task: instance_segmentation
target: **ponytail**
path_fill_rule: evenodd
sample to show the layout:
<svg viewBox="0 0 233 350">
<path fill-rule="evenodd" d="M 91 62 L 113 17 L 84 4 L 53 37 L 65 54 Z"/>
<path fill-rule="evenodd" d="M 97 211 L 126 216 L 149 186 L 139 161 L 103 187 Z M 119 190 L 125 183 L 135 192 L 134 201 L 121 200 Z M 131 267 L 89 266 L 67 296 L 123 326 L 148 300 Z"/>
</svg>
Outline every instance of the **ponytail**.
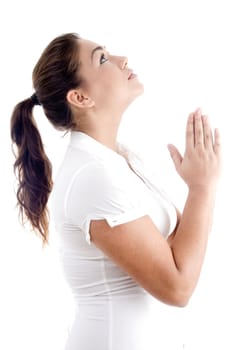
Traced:
<svg viewBox="0 0 233 350">
<path fill-rule="evenodd" d="M 19 209 L 19 214 L 23 225 L 28 219 L 34 231 L 39 234 L 43 241 L 43 243 L 48 243 L 49 211 L 48 213 L 47 204 L 49 196 L 52 189 L 52 167 L 50 162 L 45 153 L 41 137 L 32 113 L 33 107 L 37 104 L 41 104 L 34 93 L 31 98 L 25 100 L 16 105 L 12 114 L 11 121 L 11 135 L 12 143 L 16 145 L 17 153 L 14 152 L 16 159 L 14 165 L 14 171 L 18 181 L 17 198 Z"/>
<path fill-rule="evenodd" d="M 81 86 L 82 81 L 79 71 L 80 64 L 79 53 L 79 35 L 74 33 L 68 33 L 57 37 L 51 41 L 44 51 L 33 69 L 32 80 L 32 85 L 36 93 L 29 98 L 16 105 L 11 118 L 11 134 L 12 142 L 16 147 L 16 160 L 14 164 L 14 168 L 15 174 L 18 179 L 17 200 L 19 208 L 19 213 L 23 225 L 26 218 L 30 223 L 35 232 L 39 234 L 44 243 L 48 243 L 49 213 L 47 209 L 47 204 L 50 193 L 52 189 L 52 169 L 51 164 L 44 151 L 43 144 L 35 121 L 33 117 L 32 110 L 35 105 L 42 105 L 44 114 L 54 127 L 59 130 L 67 131 L 72 129 L 76 124 L 76 119 L 66 98 L 68 91 Z"/>
</svg>

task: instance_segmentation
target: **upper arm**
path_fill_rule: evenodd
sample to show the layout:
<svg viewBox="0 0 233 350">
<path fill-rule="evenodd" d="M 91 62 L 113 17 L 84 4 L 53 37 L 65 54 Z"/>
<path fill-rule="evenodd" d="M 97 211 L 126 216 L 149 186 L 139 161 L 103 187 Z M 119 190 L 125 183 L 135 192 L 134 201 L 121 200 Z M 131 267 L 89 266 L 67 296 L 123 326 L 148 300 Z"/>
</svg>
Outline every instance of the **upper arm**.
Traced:
<svg viewBox="0 0 233 350">
<path fill-rule="evenodd" d="M 141 285 L 146 290 L 153 296 L 166 303 L 176 305 L 181 305 L 184 299 L 182 293 L 186 292 L 181 287 L 179 279 L 180 277 L 173 258 L 172 252 L 166 240 L 160 233 L 151 220 L 147 215 L 138 219 L 111 228 L 105 220 L 95 220 L 91 222 L 90 228 L 91 238 L 92 242 Z"/>
</svg>

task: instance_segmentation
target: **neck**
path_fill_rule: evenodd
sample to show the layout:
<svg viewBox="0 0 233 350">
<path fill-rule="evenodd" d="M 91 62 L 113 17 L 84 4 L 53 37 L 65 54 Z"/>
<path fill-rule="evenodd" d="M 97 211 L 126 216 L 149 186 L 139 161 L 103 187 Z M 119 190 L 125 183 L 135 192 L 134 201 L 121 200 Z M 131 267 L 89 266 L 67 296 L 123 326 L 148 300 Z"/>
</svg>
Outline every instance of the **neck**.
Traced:
<svg viewBox="0 0 233 350">
<path fill-rule="evenodd" d="M 107 134 L 106 131 L 107 130 L 98 130 L 90 128 L 89 129 L 81 130 L 80 131 L 80 127 L 78 131 L 86 133 L 89 136 L 93 138 L 97 141 L 116 152 L 117 152 L 117 130 L 108 130 Z"/>
<path fill-rule="evenodd" d="M 76 130 L 84 133 L 93 138 L 107 147 L 117 152 L 117 137 L 121 116 L 117 118 L 111 115 L 110 119 L 109 114 L 104 117 L 103 115 L 99 116 L 98 115 L 86 117 L 79 121 Z"/>
</svg>

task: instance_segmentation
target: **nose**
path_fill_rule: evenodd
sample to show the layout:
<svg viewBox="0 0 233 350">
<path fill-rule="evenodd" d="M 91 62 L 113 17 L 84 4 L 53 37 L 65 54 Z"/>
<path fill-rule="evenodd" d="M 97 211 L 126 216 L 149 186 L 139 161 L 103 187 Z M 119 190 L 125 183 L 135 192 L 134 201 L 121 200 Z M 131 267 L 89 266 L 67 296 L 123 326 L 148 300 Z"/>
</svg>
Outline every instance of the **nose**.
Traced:
<svg viewBox="0 0 233 350">
<path fill-rule="evenodd" d="M 122 70 L 126 68 L 128 63 L 128 58 L 124 56 L 122 57 L 121 58 L 121 63 L 120 61 L 121 68 Z"/>
</svg>

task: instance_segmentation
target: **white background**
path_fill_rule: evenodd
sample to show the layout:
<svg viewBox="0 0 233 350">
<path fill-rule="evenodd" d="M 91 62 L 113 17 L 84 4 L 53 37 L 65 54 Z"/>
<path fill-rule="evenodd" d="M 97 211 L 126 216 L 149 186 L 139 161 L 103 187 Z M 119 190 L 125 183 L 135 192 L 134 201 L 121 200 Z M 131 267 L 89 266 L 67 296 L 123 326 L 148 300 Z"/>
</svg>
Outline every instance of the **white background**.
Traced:
<svg viewBox="0 0 233 350">
<path fill-rule="evenodd" d="M 105 45 L 111 53 L 128 55 L 129 63 L 145 86 L 145 93 L 127 111 L 120 130 L 119 139 L 137 150 L 147 159 L 151 159 L 153 166 L 164 181 L 164 187 L 181 211 L 185 200 L 186 188 L 175 172 L 166 147 L 167 143 L 174 143 L 183 151 L 186 118 L 190 112 L 200 106 L 210 117 L 213 127 L 219 127 L 222 135 L 224 165 L 217 200 L 213 226 L 206 257 L 198 285 L 188 306 L 184 310 L 160 305 L 159 309 L 161 326 L 159 330 L 162 350 L 162 337 L 170 339 L 171 346 L 165 350 L 186 349 L 233 349 L 232 328 L 233 303 L 232 270 L 233 263 L 232 244 L 232 152 L 233 148 L 232 131 L 233 105 L 232 100 L 233 68 L 233 15 L 231 1 L 182 0 L 176 1 L 123 0 L 49 1 L 1 1 L 0 10 L 0 151 L 1 178 L 0 185 L 0 217 L 1 221 L 0 236 L 0 349 L 7 350 L 61 350 L 66 336 L 66 326 L 72 314 L 72 300 L 62 278 L 57 259 L 56 250 L 51 247 L 43 251 L 39 240 L 28 230 L 23 230 L 18 222 L 17 213 L 14 208 L 16 202 L 13 190 L 14 180 L 12 167 L 13 161 L 9 132 L 10 115 L 15 104 L 32 94 L 31 72 L 44 47 L 56 36 L 66 32 L 77 32 L 83 37 Z M 40 108 L 36 106 L 35 113 L 48 154 L 53 163 L 55 173 L 68 140 L 50 126 Z"/>
</svg>

